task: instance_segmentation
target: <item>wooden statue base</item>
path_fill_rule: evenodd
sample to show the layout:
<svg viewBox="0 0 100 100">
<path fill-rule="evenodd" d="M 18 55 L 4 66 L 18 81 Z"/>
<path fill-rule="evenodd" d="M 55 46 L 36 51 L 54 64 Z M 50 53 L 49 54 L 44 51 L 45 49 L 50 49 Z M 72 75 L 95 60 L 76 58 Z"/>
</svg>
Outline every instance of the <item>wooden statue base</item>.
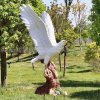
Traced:
<svg viewBox="0 0 100 100">
<path fill-rule="evenodd" d="M 35 94 L 41 94 L 39 95 L 48 94 L 52 94 L 55 90 L 56 89 L 59 87 L 60 87 L 60 83 L 58 79 L 57 71 L 56 70 L 56 66 L 54 64 L 54 62 L 53 64 L 50 60 L 48 64 L 46 67 L 44 72 L 44 76 L 46 79 L 46 80 L 45 84 L 41 86 L 36 89 Z"/>
</svg>

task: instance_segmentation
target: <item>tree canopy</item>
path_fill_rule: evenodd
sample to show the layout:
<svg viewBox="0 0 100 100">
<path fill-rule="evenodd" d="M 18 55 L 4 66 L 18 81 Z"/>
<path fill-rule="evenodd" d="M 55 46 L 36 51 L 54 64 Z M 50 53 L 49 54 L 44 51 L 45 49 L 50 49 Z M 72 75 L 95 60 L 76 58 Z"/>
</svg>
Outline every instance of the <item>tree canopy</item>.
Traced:
<svg viewBox="0 0 100 100">
<path fill-rule="evenodd" d="M 51 2 L 51 6 L 47 8 L 49 9 L 47 10 L 50 15 L 52 19 L 55 30 L 57 42 L 58 41 L 62 39 L 65 39 L 67 42 L 67 47 L 69 47 L 74 46 L 72 45 L 76 42 L 74 42 L 77 36 L 76 35 L 76 34 L 73 29 L 71 25 L 71 23 L 68 19 L 68 15 L 69 9 L 66 9 L 66 6 L 62 5 L 57 3 L 57 1 L 53 2 Z M 66 5 L 69 6 L 71 5 Z"/>
<path fill-rule="evenodd" d="M 29 38 L 27 37 L 29 37 L 28 32 L 24 24 L 23 24 L 19 14 L 20 14 L 20 6 L 23 4 L 30 4 L 37 13 L 39 14 L 43 11 L 45 10 L 45 6 L 41 0 L 1 0 L 0 3 L 0 48 L 4 46 L 4 47 L 8 48 L 12 48 L 21 47 L 27 42 Z"/>
<path fill-rule="evenodd" d="M 92 0 L 92 2 L 93 6 L 92 4 L 91 14 L 89 18 L 92 24 L 91 27 L 92 25 L 91 30 L 91 37 L 96 43 L 96 44 L 100 46 L 100 0 Z"/>
</svg>

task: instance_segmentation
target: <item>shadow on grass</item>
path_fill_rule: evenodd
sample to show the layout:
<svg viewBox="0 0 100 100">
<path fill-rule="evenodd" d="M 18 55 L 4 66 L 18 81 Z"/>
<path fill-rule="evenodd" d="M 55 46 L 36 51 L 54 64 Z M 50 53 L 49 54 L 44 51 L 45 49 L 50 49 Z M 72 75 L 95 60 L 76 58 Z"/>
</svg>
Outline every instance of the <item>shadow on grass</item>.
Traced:
<svg viewBox="0 0 100 100">
<path fill-rule="evenodd" d="M 9 56 L 5 59 L 9 60 L 13 58 L 18 57 L 18 55 L 16 54 L 12 56 Z M 20 53 L 19 57 L 21 55 Z"/>
<path fill-rule="evenodd" d="M 40 86 L 44 84 L 44 82 L 39 82 L 41 83 L 31 83 L 34 85 L 39 85 Z"/>
<path fill-rule="evenodd" d="M 19 55 L 19 60 L 13 61 L 11 61 L 11 63 L 24 62 L 29 61 L 34 57 L 38 55 L 37 53 L 33 54 L 32 54 L 22 58 L 21 59 Z M 8 56 L 7 60 L 17 57 L 18 56 L 16 56 L 9 58 Z"/>
<path fill-rule="evenodd" d="M 97 90 L 85 91 L 76 92 L 70 95 L 71 98 L 79 98 L 81 100 L 81 99 L 84 100 L 100 100 L 100 89 Z"/>
<path fill-rule="evenodd" d="M 62 87 L 100 87 L 100 82 L 96 82 L 86 81 L 79 81 L 67 80 L 68 81 L 61 80 L 60 82 Z"/>
<path fill-rule="evenodd" d="M 76 71 L 70 70 L 72 71 L 68 71 L 68 73 L 85 73 L 92 72 L 92 69 L 88 69 L 86 70 L 82 70 Z"/>
<path fill-rule="evenodd" d="M 74 65 L 71 66 L 67 67 L 68 71 L 68 73 L 85 73 L 90 72 L 94 69 L 91 68 L 90 69 L 88 65 L 86 70 L 86 67 Z"/>
<path fill-rule="evenodd" d="M 26 57 L 20 58 L 20 61 L 26 61 L 30 60 L 34 57 L 38 55 L 38 53 L 37 53 L 30 55 Z"/>
<path fill-rule="evenodd" d="M 82 73 L 91 72 L 92 70 L 93 69 L 90 69 L 86 70 L 79 71 L 76 73 Z"/>
<path fill-rule="evenodd" d="M 80 68 L 81 70 L 82 67 L 81 66 L 73 65 L 72 66 L 68 66 L 67 69 L 69 69 Z"/>
<path fill-rule="evenodd" d="M 32 55 L 28 55 L 30 56 L 24 57 L 19 59 L 19 62 L 23 62 L 31 60 L 34 56 Z"/>
</svg>

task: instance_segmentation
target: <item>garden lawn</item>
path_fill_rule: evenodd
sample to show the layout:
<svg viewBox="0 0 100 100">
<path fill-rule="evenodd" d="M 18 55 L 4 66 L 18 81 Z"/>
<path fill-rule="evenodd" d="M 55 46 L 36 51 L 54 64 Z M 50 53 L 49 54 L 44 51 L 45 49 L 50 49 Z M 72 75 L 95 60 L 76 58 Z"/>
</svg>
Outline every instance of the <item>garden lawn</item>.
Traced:
<svg viewBox="0 0 100 100">
<path fill-rule="evenodd" d="M 7 86 L 2 88 L 0 88 L 0 100 L 43 100 L 44 96 L 42 95 L 38 95 L 34 94 L 35 91 L 37 87 L 41 85 L 45 82 L 44 73 L 44 65 L 40 63 L 39 62 L 35 63 L 35 69 L 33 70 L 31 63 L 30 64 L 29 59 L 32 57 L 29 55 L 23 54 L 25 55 L 20 56 L 20 62 L 17 62 L 17 58 L 16 57 L 7 61 L 11 61 L 12 63 L 10 68 L 7 68 Z M 62 70 L 60 73 L 59 69 L 58 58 L 57 56 L 54 60 L 55 64 L 56 64 L 60 82 L 61 84 L 61 88 L 63 91 L 67 91 L 68 95 L 68 96 L 65 97 L 65 100 L 100 100 L 100 73 L 94 72 L 93 73 L 92 67 L 85 63 L 84 61 L 84 57 L 79 55 L 71 56 L 73 55 L 68 56 L 67 59 L 66 77 L 63 78 L 63 54 L 62 56 Z M 53 100 L 54 98 L 52 95 L 46 95 L 45 97 L 46 99 L 44 100 Z M 61 95 L 55 96 L 55 100 L 64 100 L 64 97 Z"/>
</svg>

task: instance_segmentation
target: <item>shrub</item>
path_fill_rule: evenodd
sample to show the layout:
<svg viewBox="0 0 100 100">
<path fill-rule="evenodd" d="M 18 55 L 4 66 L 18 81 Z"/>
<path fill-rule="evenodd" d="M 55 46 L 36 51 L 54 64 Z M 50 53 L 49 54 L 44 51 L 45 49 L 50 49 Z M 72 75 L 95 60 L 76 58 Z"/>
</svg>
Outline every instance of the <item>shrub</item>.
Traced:
<svg viewBox="0 0 100 100">
<path fill-rule="evenodd" d="M 97 70 L 100 70 L 100 46 L 98 46 L 97 47 L 96 42 L 94 42 L 90 43 L 87 47 L 87 49 L 85 57 L 85 61 L 89 63 L 91 65 Z"/>
</svg>

